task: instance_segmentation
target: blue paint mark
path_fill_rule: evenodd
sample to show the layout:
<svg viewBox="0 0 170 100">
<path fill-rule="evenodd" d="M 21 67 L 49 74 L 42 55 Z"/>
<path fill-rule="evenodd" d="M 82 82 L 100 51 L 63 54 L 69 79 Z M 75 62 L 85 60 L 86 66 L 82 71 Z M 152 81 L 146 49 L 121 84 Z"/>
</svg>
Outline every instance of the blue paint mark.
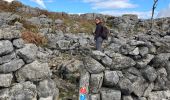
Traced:
<svg viewBox="0 0 170 100">
<path fill-rule="evenodd" d="M 80 96 L 80 100 L 86 100 L 86 95 L 82 94 Z"/>
</svg>

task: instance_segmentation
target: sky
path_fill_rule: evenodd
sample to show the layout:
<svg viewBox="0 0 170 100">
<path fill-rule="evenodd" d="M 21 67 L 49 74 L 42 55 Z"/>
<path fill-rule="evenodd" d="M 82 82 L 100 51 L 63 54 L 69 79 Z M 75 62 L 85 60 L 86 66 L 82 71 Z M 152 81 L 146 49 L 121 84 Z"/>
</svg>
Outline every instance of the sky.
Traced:
<svg viewBox="0 0 170 100">
<path fill-rule="evenodd" d="M 42 9 L 45 9 L 50 11 L 59 12 L 64 12 L 74 14 L 93 13 L 99 13 L 111 15 L 116 16 L 120 16 L 123 14 L 136 14 L 140 17 L 138 18 L 150 18 L 151 14 L 152 7 L 153 3 L 154 0 L 18 0 L 20 1 L 24 4 L 34 7 L 38 7 Z M 170 0 L 158 0 L 158 4 L 156 9 L 155 12 L 155 18 L 158 17 L 170 17 Z M 4 0 L 10 2 L 14 0 Z"/>
</svg>

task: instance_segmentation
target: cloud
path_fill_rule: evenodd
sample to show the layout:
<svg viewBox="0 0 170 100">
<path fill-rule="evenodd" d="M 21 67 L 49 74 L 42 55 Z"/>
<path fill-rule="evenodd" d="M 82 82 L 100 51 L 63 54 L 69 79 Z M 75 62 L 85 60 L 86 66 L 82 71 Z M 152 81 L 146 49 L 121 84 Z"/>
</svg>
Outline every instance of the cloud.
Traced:
<svg viewBox="0 0 170 100">
<path fill-rule="evenodd" d="M 169 3 L 169 7 L 163 9 L 159 12 L 157 17 L 159 18 L 166 17 L 170 17 L 170 12 L 169 14 L 170 9 L 170 5 Z"/>
<path fill-rule="evenodd" d="M 129 0 L 109 0 L 107 1 L 97 2 L 93 4 L 93 9 L 118 9 L 123 8 L 121 9 L 130 8 L 136 8 L 137 6 L 137 5 L 129 3 Z"/>
<path fill-rule="evenodd" d="M 47 0 L 43 2 L 47 3 L 53 3 L 55 1 L 53 0 Z"/>
<path fill-rule="evenodd" d="M 15 1 L 13 0 L 3 0 L 9 2 Z"/>
<path fill-rule="evenodd" d="M 131 8 L 136 8 L 138 5 L 130 3 L 130 0 L 83 0 L 83 2 L 87 3 L 91 3 L 93 9 L 119 9 L 122 8 L 120 9 Z"/>
<path fill-rule="evenodd" d="M 30 0 L 36 3 L 41 6 L 41 7 L 46 8 L 45 4 L 43 0 Z"/>
<path fill-rule="evenodd" d="M 124 14 L 134 14 L 139 15 L 137 16 L 141 19 L 147 19 L 151 18 L 151 11 L 142 12 L 134 11 L 104 11 L 99 13 L 110 15 L 117 16 L 122 16 Z M 159 12 L 155 11 L 155 15 L 159 14 L 157 13 Z"/>
</svg>

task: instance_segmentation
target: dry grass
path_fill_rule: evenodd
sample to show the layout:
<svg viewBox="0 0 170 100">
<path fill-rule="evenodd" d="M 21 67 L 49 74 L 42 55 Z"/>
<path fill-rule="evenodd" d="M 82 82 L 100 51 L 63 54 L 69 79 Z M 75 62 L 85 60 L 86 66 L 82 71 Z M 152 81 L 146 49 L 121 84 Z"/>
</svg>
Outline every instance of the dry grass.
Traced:
<svg viewBox="0 0 170 100">
<path fill-rule="evenodd" d="M 22 38 L 23 38 L 25 42 L 30 43 L 31 43 L 41 46 L 46 46 L 47 44 L 47 39 L 43 36 L 38 33 L 36 33 L 28 31 L 24 31 L 23 33 L 22 31 Z"/>
</svg>

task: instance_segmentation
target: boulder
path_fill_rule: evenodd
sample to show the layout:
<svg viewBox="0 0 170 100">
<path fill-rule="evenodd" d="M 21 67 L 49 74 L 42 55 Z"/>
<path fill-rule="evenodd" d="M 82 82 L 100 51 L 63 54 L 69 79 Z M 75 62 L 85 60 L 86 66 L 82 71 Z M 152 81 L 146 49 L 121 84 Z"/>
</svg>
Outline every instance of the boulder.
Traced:
<svg viewBox="0 0 170 100">
<path fill-rule="evenodd" d="M 17 39 L 13 40 L 13 42 L 14 47 L 16 47 L 18 49 L 22 48 L 23 46 L 24 48 L 24 40 L 22 39 Z"/>
<path fill-rule="evenodd" d="M 139 55 L 139 48 L 137 46 L 133 51 L 129 52 L 129 54 L 134 56 Z"/>
<path fill-rule="evenodd" d="M 156 67 L 160 67 L 165 66 L 168 61 L 170 57 L 170 53 L 162 53 L 157 55 L 152 59 L 153 65 L 151 66 Z"/>
<path fill-rule="evenodd" d="M 17 55 L 23 59 L 26 63 L 30 63 L 34 61 L 36 57 L 37 51 L 38 49 L 36 45 L 32 44 L 26 44 L 25 47 L 17 50 Z"/>
<path fill-rule="evenodd" d="M 144 68 L 151 62 L 154 57 L 154 55 L 148 54 L 146 56 L 141 59 L 137 61 L 136 62 L 136 67 L 139 68 Z"/>
<path fill-rule="evenodd" d="M 144 93 L 146 88 L 148 87 L 148 83 L 146 83 L 146 82 L 142 77 L 138 77 L 138 78 L 135 82 L 134 81 L 132 85 L 133 91 L 134 94 L 139 97 L 143 96 Z"/>
<path fill-rule="evenodd" d="M 8 100 L 6 99 L 10 97 L 9 93 L 9 89 L 8 88 L 6 89 L 1 89 L 0 92 L 0 100 Z"/>
<path fill-rule="evenodd" d="M 53 100 L 57 100 L 57 99 L 59 96 L 59 92 L 58 87 L 57 89 L 54 81 L 50 79 L 45 79 L 47 80 L 40 81 L 37 86 L 37 88 L 38 96 L 42 99 L 43 98 L 47 98 L 51 97 L 54 99 L 50 99 L 52 100 L 55 99 Z"/>
<path fill-rule="evenodd" d="M 157 91 L 149 93 L 148 100 L 169 100 L 170 96 L 170 91 L 168 90 L 166 91 Z"/>
<path fill-rule="evenodd" d="M 147 67 L 143 70 L 143 74 L 144 78 L 150 82 L 154 82 L 157 77 L 157 73 L 155 68 L 149 66 Z"/>
<path fill-rule="evenodd" d="M 31 63 L 26 65 L 17 71 L 15 74 L 16 77 L 18 82 L 29 80 L 30 81 L 39 81 L 50 77 L 51 76 L 51 72 L 47 63 L 41 63 L 37 61 L 35 61 Z"/>
<path fill-rule="evenodd" d="M 10 87 L 12 82 L 13 76 L 11 73 L 9 74 L 0 74 L 0 81 L 1 79 L 0 83 L 0 87 Z"/>
<path fill-rule="evenodd" d="M 0 57 L 0 65 L 2 65 L 2 64 L 10 62 L 12 59 L 16 58 L 16 53 L 13 52 L 7 55 L 5 55 Z"/>
<path fill-rule="evenodd" d="M 101 100 L 121 100 L 121 92 L 118 90 L 110 89 L 106 88 L 102 88 L 101 91 Z"/>
<path fill-rule="evenodd" d="M 149 51 L 148 47 L 139 47 L 139 54 L 143 57 L 149 53 Z"/>
<path fill-rule="evenodd" d="M 124 56 L 118 53 L 115 53 L 112 59 L 112 62 L 111 69 L 115 69 L 119 70 L 131 67 L 133 67 L 136 63 L 132 58 Z"/>
<path fill-rule="evenodd" d="M 105 57 L 101 59 L 102 63 L 106 66 L 111 66 L 112 62 L 112 59 L 110 57 L 106 56 Z"/>
<path fill-rule="evenodd" d="M 1 40 L 0 43 L 0 56 L 3 56 L 10 53 L 14 50 L 13 46 L 11 42 L 7 40 Z"/>
<path fill-rule="evenodd" d="M 6 28 L 2 30 L 0 28 L 0 39 L 10 40 L 15 39 L 17 39 L 21 37 L 21 32 L 17 30 L 13 30 L 9 28 Z M 9 30 L 10 30 L 10 31 L 9 32 Z"/>
<path fill-rule="evenodd" d="M 104 73 L 104 85 L 112 87 L 112 86 L 116 86 L 117 85 L 119 81 L 119 77 L 117 71 L 107 71 L 107 69 Z"/>
<path fill-rule="evenodd" d="M 91 74 L 90 83 L 90 89 L 91 93 L 98 93 L 102 85 L 103 81 L 103 73 L 99 73 L 101 74 Z"/>
<path fill-rule="evenodd" d="M 85 57 L 84 60 L 84 62 L 83 62 L 86 68 L 91 74 L 95 74 L 103 72 L 105 69 L 106 68 L 102 66 L 99 62 L 94 59 L 90 57 Z"/>
<path fill-rule="evenodd" d="M 132 93 L 133 91 L 132 83 L 129 79 L 125 78 L 124 78 L 120 79 L 120 80 L 118 84 L 119 87 L 122 93 L 123 94 L 127 94 L 125 95 Z"/>
<path fill-rule="evenodd" d="M 89 100 L 100 100 L 100 94 L 92 94 L 89 96 Z"/>
<path fill-rule="evenodd" d="M 154 88 L 154 83 L 150 83 L 148 87 L 146 89 L 143 95 L 144 97 L 148 97 L 150 93 L 151 93 Z"/>
<path fill-rule="evenodd" d="M 10 95 L 10 100 L 37 100 L 37 92 L 36 87 L 33 83 L 29 82 L 21 82 L 23 83 L 19 83 L 15 84 L 12 88 L 11 86 L 10 93 L 9 92 Z"/>
<path fill-rule="evenodd" d="M 130 96 L 123 96 L 123 100 L 132 100 L 134 99 Z"/>
<path fill-rule="evenodd" d="M 13 72 L 19 69 L 25 64 L 23 60 L 21 59 L 14 59 L 9 62 L 2 65 L 0 65 L 0 72 L 3 73 L 8 73 Z"/>
</svg>

